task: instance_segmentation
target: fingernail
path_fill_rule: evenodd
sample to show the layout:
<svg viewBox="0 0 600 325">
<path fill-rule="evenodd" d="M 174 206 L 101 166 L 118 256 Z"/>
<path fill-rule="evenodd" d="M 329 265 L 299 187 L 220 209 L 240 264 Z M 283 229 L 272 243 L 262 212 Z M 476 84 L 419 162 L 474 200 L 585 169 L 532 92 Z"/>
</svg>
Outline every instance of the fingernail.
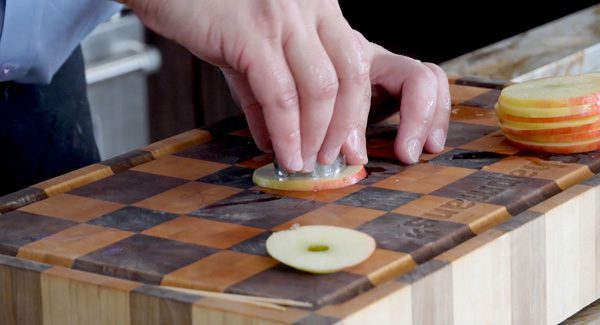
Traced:
<svg viewBox="0 0 600 325">
<path fill-rule="evenodd" d="M 419 139 L 414 138 L 410 140 L 409 140 L 407 144 L 408 146 L 408 150 L 409 158 L 411 163 L 417 163 L 419 160 L 420 155 L 422 151 L 422 145 Z"/>
<path fill-rule="evenodd" d="M 360 130 L 355 129 L 348 135 L 347 143 L 350 148 L 354 153 L 358 159 L 364 163 L 366 163 L 367 159 L 367 155 L 365 142 L 364 138 L 359 131 Z"/>
<path fill-rule="evenodd" d="M 314 155 L 304 160 L 302 171 L 302 172 L 306 173 L 311 172 L 315 169 L 316 163 L 316 155 Z"/>
<path fill-rule="evenodd" d="M 444 107 L 446 110 L 450 110 L 451 108 L 451 99 L 450 97 L 446 97 L 444 103 Z"/>
<path fill-rule="evenodd" d="M 366 144 L 362 146 L 361 147 L 360 153 L 361 157 L 362 163 L 365 164 L 368 162 L 368 155 L 366 147 Z"/>
<path fill-rule="evenodd" d="M 445 131 L 441 129 L 437 129 L 433 131 L 432 136 L 432 140 L 435 146 L 437 151 L 442 151 L 444 148 L 446 137 Z"/>
<path fill-rule="evenodd" d="M 321 163 L 326 165 L 331 164 L 333 163 L 339 154 L 340 150 L 339 146 L 338 148 L 326 151 L 322 155 L 323 161 L 321 161 Z"/>
<path fill-rule="evenodd" d="M 300 152 L 296 152 L 288 162 L 288 168 L 290 169 L 289 171 L 293 172 L 300 171 L 303 167 L 303 161 Z"/>
</svg>

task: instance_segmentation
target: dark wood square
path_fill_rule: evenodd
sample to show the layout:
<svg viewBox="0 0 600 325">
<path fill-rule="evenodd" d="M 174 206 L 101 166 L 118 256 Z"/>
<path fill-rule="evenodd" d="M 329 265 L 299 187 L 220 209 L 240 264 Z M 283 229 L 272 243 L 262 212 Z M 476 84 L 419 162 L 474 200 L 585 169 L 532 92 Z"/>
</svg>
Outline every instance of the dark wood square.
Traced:
<svg viewBox="0 0 600 325">
<path fill-rule="evenodd" d="M 114 173 L 120 173 L 129 169 L 133 167 L 150 161 L 154 159 L 154 158 L 150 152 L 139 150 L 135 150 L 111 158 L 103 161 L 102 160 L 102 164 L 111 167 Z"/>
<path fill-rule="evenodd" d="M 431 195 L 460 199 L 473 202 L 490 203 L 505 206 L 510 214 L 515 215 L 536 204 L 560 192 L 558 185 L 553 181 L 535 178 L 528 178 L 490 172 L 478 171 L 444 187 L 431 193 Z"/>
<path fill-rule="evenodd" d="M 61 231 L 76 225 L 77 223 L 70 221 L 46 216 L 42 216 L 16 210 L 12 211 L 0 216 L 0 254 L 12 256 L 16 255 L 20 247 Z"/>
<path fill-rule="evenodd" d="M 127 231 L 136 232 L 140 232 L 173 219 L 177 217 L 178 215 L 161 211 L 152 210 L 135 207 L 126 207 L 104 215 L 88 222 L 88 223 L 100 226 L 114 228 Z"/>
<path fill-rule="evenodd" d="M 279 264 L 228 288 L 226 292 L 241 294 L 250 294 L 258 296 L 289 299 L 311 302 L 316 306 L 333 303 L 342 302 L 352 297 L 373 287 L 367 277 L 341 271 L 336 273 L 316 275 L 296 270 L 281 264 Z"/>
<path fill-rule="evenodd" d="M 496 89 L 492 89 L 488 91 L 477 96 L 464 101 L 459 104 L 466 106 L 493 109 L 500 95 L 501 90 Z"/>
<path fill-rule="evenodd" d="M 499 127 L 465 123 L 453 121 L 450 123 L 447 135 L 446 146 L 449 147 L 458 147 L 478 139 L 499 129 L 497 128 Z"/>
<path fill-rule="evenodd" d="M 490 165 L 509 156 L 507 155 L 491 152 L 478 152 L 460 149 L 453 149 L 430 160 L 429 163 L 436 165 L 452 166 L 473 169 L 481 169 L 482 167 Z"/>
<path fill-rule="evenodd" d="M 0 214 L 6 213 L 33 202 L 36 202 L 44 199 L 48 197 L 45 191 L 42 189 L 32 187 L 28 187 L 18 191 L 4 195 L 5 196 L 0 196 Z"/>
<path fill-rule="evenodd" d="M 133 171 L 125 171 L 125 172 L 109 177 L 74 190 L 70 192 L 72 194 L 126 204 L 131 204 L 186 183 L 186 180 L 152 174 Z"/>
<path fill-rule="evenodd" d="M 219 251 L 217 249 L 139 234 L 130 237 L 79 258 L 73 263 L 73 268 L 80 270 L 152 284 L 160 284 L 162 277 L 166 274 L 174 271 Z"/>
<path fill-rule="evenodd" d="M 244 241 L 240 243 L 229 248 L 229 250 L 255 255 L 265 256 L 269 256 L 269 255 L 266 249 L 266 241 L 273 232 L 271 231 L 265 231 L 265 232 Z"/>
<path fill-rule="evenodd" d="M 559 162 L 580 164 L 588 166 L 592 172 L 596 174 L 600 173 L 600 151 L 595 151 L 583 153 L 571 154 L 560 154 L 544 153 L 527 151 L 523 151 L 518 153 L 519 156 L 524 156 L 537 157 L 545 160 Z"/>
<path fill-rule="evenodd" d="M 335 203 L 352 206 L 375 209 L 379 210 L 390 211 L 418 198 L 422 195 L 420 194 L 381 188 L 369 187 L 368 188 L 364 188 L 345 197 L 337 201 Z"/>
<path fill-rule="evenodd" d="M 427 219 L 393 213 L 389 213 L 361 226 L 357 229 L 373 236 L 376 240 L 378 248 L 386 249 L 410 254 L 417 263 L 422 263 L 444 251 L 474 236 L 467 225 L 437 220 Z"/>
<path fill-rule="evenodd" d="M 211 141 L 182 151 L 175 155 L 186 157 L 205 160 L 229 164 L 236 164 L 249 159 L 262 153 L 256 146 L 251 138 L 241 137 L 228 135 L 224 135 Z"/>
<path fill-rule="evenodd" d="M 187 214 L 189 215 L 214 220 L 251 226 L 266 229 L 271 228 L 288 221 L 298 216 L 322 206 L 324 203 L 299 199 L 291 197 L 285 197 L 263 192 L 253 191 L 245 191 L 217 202 L 205 208 L 199 209 Z"/>
<path fill-rule="evenodd" d="M 406 166 L 401 164 L 397 161 L 375 160 L 370 160 L 365 166 L 367 173 L 367 177 L 359 182 L 357 184 L 366 185 L 371 185 L 375 183 L 398 173 L 406 168 Z"/>
<path fill-rule="evenodd" d="M 221 185 L 225 186 L 241 188 L 246 189 L 250 188 L 254 186 L 252 179 L 254 169 L 236 166 L 229 167 L 198 179 L 198 181 L 206 183 Z"/>
<path fill-rule="evenodd" d="M 395 279 L 396 281 L 406 283 L 414 283 L 425 277 L 450 264 L 449 262 L 433 259 L 423 264 L 418 265 L 409 272 Z"/>
</svg>

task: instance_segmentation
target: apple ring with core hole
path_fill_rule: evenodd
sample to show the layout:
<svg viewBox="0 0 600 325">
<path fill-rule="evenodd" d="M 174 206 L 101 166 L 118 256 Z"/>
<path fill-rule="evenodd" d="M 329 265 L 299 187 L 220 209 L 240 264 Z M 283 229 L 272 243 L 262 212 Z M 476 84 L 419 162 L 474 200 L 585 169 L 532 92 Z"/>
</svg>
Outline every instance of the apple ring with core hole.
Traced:
<svg viewBox="0 0 600 325">
<path fill-rule="evenodd" d="M 370 235 L 353 229 L 324 225 L 307 225 L 273 233 L 266 241 L 267 252 L 275 259 L 282 263 L 294 268 L 311 273 L 322 274 L 332 273 L 358 264 L 366 260 L 374 251 L 376 247 L 375 240 Z"/>
</svg>

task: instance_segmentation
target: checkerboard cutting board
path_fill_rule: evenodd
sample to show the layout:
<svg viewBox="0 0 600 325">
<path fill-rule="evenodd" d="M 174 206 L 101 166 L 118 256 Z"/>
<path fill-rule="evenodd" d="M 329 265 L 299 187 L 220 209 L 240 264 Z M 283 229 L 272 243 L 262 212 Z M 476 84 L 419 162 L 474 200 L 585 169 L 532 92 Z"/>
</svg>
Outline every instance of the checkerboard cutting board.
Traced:
<svg viewBox="0 0 600 325">
<path fill-rule="evenodd" d="M 130 153 L 45 182 L 0 199 L 0 254 L 57 266 L 49 270 L 69 268 L 86 275 L 101 274 L 118 283 L 143 283 L 147 291 L 159 284 L 307 301 L 319 308 L 350 301 L 386 281 L 405 274 L 419 265 L 431 264 L 433 258 L 480 234 L 600 171 L 600 154 L 544 155 L 522 152 L 508 145 L 498 130 L 492 108 L 502 85 L 458 78 L 452 86 L 453 111 L 447 146 L 443 154 L 425 155 L 419 165 L 403 166 L 395 161 L 391 145 L 395 135 L 393 118 L 369 128 L 369 177 L 358 184 L 339 190 L 302 193 L 270 191 L 254 187 L 251 181 L 252 171 L 271 160 L 256 149 L 241 119 L 231 119 L 206 130 L 195 130 Z M 358 229 L 374 236 L 378 245 L 375 254 L 362 265 L 329 275 L 309 275 L 281 265 L 266 255 L 264 243 L 270 232 L 288 228 L 293 224 L 328 224 Z"/>
</svg>

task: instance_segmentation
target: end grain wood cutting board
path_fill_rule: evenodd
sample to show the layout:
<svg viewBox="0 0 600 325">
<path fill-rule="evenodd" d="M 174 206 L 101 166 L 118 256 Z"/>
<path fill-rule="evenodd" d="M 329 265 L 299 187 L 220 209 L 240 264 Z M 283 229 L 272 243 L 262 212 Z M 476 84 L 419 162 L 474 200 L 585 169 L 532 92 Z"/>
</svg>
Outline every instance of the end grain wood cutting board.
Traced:
<svg viewBox="0 0 600 325">
<path fill-rule="evenodd" d="M 0 321 L 7 324 L 24 320 L 44 324 L 100 322 L 108 323 L 192 323 L 259 320 L 288 323 L 332 323 L 341 320 L 361 322 L 361 317 L 419 324 L 433 322 L 462 324 L 488 317 L 497 322 L 552 323 L 563 319 L 599 297 L 598 262 L 599 190 L 600 154 L 552 155 L 518 151 L 504 141 L 492 109 L 503 84 L 460 78 L 450 80 L 453 103 L 452 120 L 444 153 L 423 156 L 420 165 L 401 166 L 393 156 L 396 117 L 373 125 L 368 129 L 369 176 L 357 184 L 343 189 L 317 192 L 279 192 L 254 187 L 251 180 L 253 170 L 271 161 L 254 146 L 242 118 L 231 118 L 205 130 L 194 130 L 0 198 Z M 283 266 L 268 256 L 263 245 L 271 232 L 288 228 L 293 224 L 327 224 L 353 228 L 373 235 L 378 247 L 373 256 L 361 265 L 328 275 L 311 275 Z M 315 305 L 314 309 L 271 310 L 166 290 L 162 285 L 307 301 Z"/>
</svg>

